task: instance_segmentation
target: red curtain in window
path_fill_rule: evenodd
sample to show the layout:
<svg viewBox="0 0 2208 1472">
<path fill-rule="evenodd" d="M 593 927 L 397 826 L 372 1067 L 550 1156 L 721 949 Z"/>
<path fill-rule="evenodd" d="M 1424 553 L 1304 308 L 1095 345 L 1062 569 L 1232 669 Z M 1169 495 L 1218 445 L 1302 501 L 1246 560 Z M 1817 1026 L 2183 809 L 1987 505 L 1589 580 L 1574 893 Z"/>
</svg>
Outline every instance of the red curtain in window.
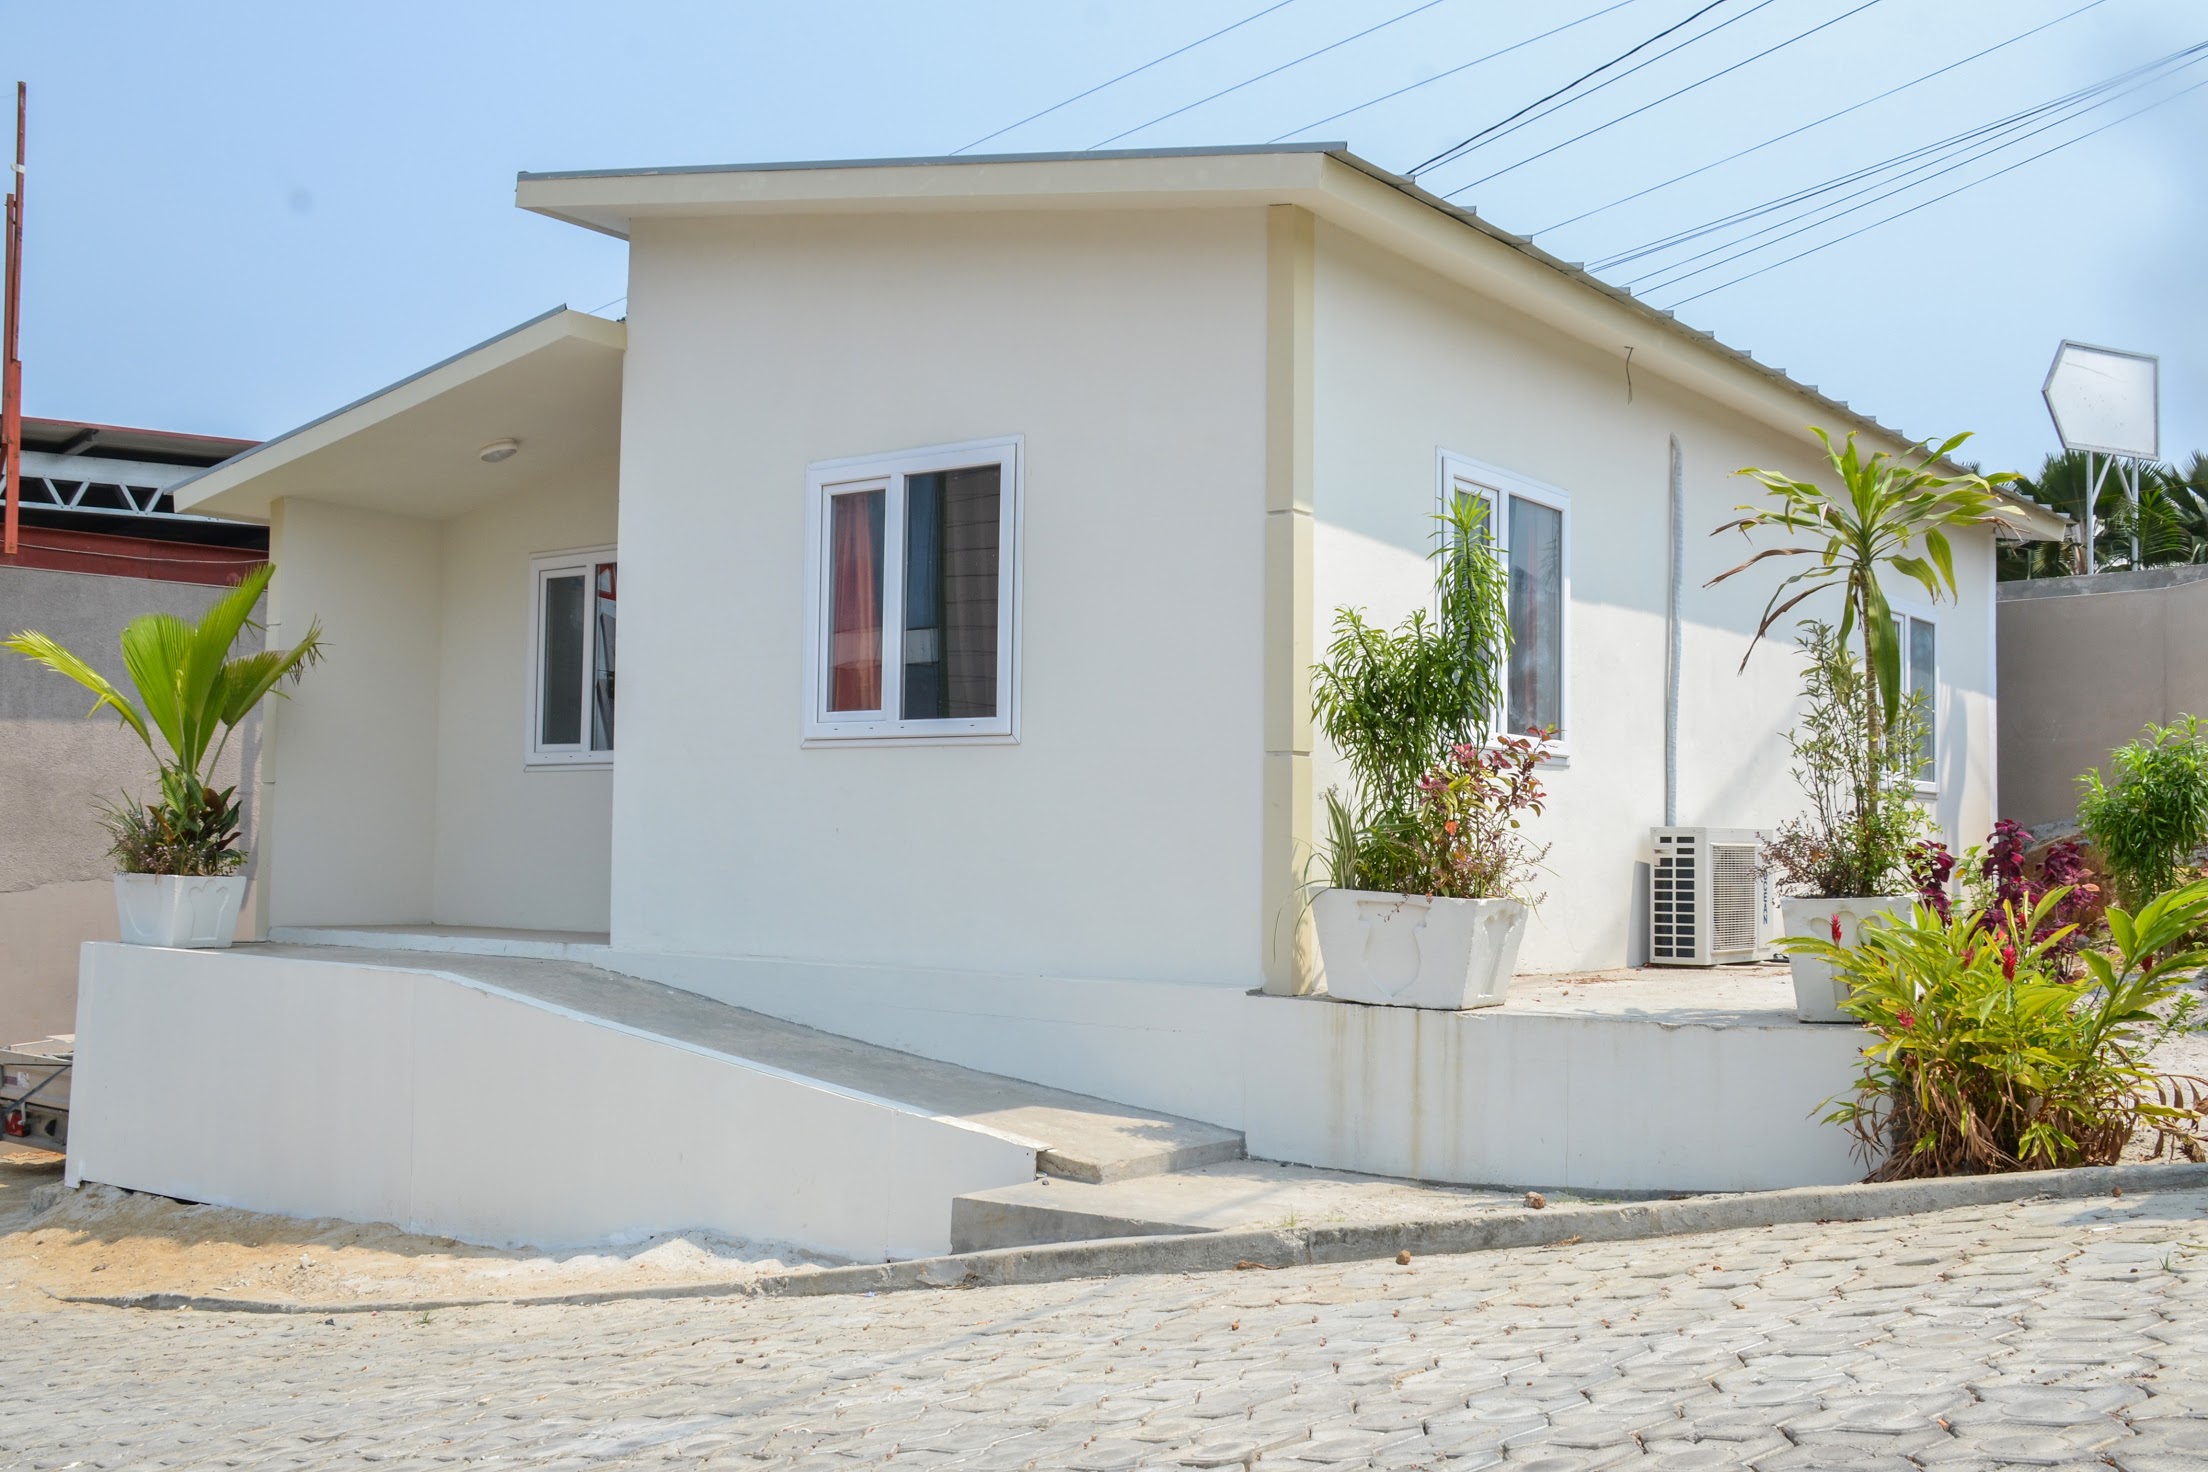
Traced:
<svg viewBox="0 0 2208 1472">
<path fill-rule="evenodd" d="M 869 711 L 881 708 L 882 654 L 880 536 L 882 492 L 839 495 L 832 499 L 831 536 L 832 639 L 830 709 L 834 711 Z"/>
</svg>

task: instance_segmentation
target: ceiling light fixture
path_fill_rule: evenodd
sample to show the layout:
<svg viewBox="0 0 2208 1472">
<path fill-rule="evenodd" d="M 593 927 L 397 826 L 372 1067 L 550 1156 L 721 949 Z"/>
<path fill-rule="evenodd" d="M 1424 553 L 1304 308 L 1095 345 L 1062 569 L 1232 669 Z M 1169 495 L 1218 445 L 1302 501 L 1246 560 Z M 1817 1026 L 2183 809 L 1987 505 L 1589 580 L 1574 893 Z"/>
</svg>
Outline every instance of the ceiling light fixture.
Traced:
<svg viewBox="0 0 2208 1472">
<path fill-rule="evenodd" d="M 486 463 L 499 463 L 513 456 L 521 446 L 518 440 L 509 438 L 495 441 L 485 445 L 478 451 L 479 459 Z"/>
</svg>

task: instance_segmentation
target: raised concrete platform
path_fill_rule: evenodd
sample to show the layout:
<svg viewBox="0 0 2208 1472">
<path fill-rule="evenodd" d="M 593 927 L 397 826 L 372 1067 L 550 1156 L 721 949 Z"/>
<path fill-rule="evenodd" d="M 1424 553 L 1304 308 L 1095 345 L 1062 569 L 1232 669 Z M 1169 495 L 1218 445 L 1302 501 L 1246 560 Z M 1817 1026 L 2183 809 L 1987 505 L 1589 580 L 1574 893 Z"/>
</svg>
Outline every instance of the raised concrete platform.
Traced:
<svg viewBox="0 0 2208 1472">
<path fill-rule="evenodd" d="M 323 927 L 271 927 L 269 942 L 456 955 L 501 956 L 594 962 L 606 955 L 608 938 L 605 932 L 537 930 L 429 924 Z"/>
</svg>

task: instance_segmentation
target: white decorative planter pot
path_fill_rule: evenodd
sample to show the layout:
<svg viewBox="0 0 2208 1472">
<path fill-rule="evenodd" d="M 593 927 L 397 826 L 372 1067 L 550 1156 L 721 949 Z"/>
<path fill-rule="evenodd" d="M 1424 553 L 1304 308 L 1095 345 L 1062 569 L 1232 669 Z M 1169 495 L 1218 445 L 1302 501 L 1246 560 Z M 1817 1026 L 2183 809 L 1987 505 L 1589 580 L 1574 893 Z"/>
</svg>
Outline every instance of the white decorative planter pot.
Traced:
<svg viewBox="0 0 2208 1472">
<path fill-rule="evenodd" d="M 121 940 L 126 944 L 179 948 L 227 948 L 232 944 L 247 881 L 244 876 L 198 877 L 118 873 L 114 877 Z"/>
<path fill-rule="evenodd" d="M 1834 917 L 1839 919 L 1841 946 L 1855 945 L 1864 919 L 1875 914 L 1897 921 L 1908 916 L 1916 902 L 1914 895 L 1874 897 L 1822 898 L 1794 897 L 1781 899 L 1781 912 L 1785 936 L 1831 940 Z M 1847 990 L 1831 963 L 1819 957 L 1797 954 L 1788 957 L 1800 1021 L 1852 1023 L 1857 1020 L 1840 1009 Z"/>
<path fill-rule="evenodd" d="M 1505 1000 L 1530 911 L 1521 902 L 1505 899 L 1468 900 L 1326 888 L 1315 895 L 1313 910 L 1324 989 L 1334 999 L 1372 1004 L 1454 1010 L 1500 1005 Z"/>
</svg>

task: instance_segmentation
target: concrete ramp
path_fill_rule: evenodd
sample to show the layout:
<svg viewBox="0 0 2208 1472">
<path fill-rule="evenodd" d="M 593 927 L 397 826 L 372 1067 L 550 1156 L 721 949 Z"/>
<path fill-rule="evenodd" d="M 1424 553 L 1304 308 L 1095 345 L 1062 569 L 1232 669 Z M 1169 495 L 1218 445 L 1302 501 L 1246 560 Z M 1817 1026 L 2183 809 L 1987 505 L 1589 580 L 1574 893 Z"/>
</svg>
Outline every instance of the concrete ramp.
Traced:
<svg viewBox="0 0 2208 1472">
<path fill-rule="evenodd" d="M 697 1228 L 872 1262 L 948 1252 L 954 1198 L 1032 1180 L 1039 1167 L 1082 1181 L 1112 1181 L 1241 1155 L 1240 1135 L 853 1042 L 568 960 L 304 945 L 247 946 L 219 953 L 90 944 L 83 949 L 70 1178 L 261 1211 L 393 1223 L 409 1230 L 498 1245 L 562 1245 Z"/>
<path fill-rule="evenodd" d="M 492 1245 L 573 1245 L 627 1234 L 698 1228 L 873 1261 L 946 1252 L 953 1196 L 1033 1178 L 1035 1145 L 991 1128 L 587 1015 L 446 972 L 247 953 L 175 951 L 96 943 L 84 947 L 70 1178 L 260 1211 L 375 1222 Z"/>
</svg>

